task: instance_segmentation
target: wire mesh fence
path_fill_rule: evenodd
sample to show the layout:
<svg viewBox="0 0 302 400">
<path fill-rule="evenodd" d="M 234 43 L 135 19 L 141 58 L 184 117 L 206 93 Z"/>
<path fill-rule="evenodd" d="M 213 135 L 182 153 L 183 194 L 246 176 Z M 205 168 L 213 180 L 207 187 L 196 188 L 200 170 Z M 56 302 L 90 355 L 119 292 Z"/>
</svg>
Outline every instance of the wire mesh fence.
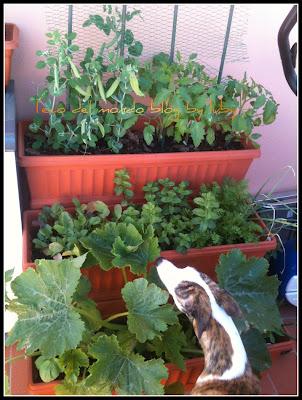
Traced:
<svg viewBox="0 0 302 400">
<path fill-rule="evenodd" d="M 182 4 L 177 6 L 173 4 L 127 4 L 127 11 L 141 10 L 142 19 L 138 16 L 126 22 L 126 29 L 132 30 L 135 39 L 141 41 L 144 48 L 140 59 L 142 63 L 161 51 L 171 55 L 171 48 L 179 51 L 185 60 L 192 53 L 197 53 L 197 61 L 204 65 L 207 72 L 213 76 L 217 76 L 223 51 L 224 41 L 230 8 L 229 4 Z M 76 64 L 84 57 L 86 48 L 91 47 L 96 53 L 104 41 L 108 42 L 110 38 L 94 26 L 83 27 L 84 21 L 88 19 L 90 15 L 100 15 L 104 17 L 103 4 L 72 4 L 72 31 L 77 33 L 76 43 L 81 50 L 74 54 Z M 231 25 L 230 35 L 226 52 L 225 63 L 248 62 L 248 51 L 246 42 L 249 14 L 249 5 L 235 5 Z M 45 7 L 47 28 L 50 30 L 58 29 L 66 34 L 68 30 L 68 4 L 50 4 Z M 117 8 L 121 13 L 123 4 L 112 4 L 113 8 Z M 173 44 L 173 21 L 175 29 L 175 40 Z M 177 7 L 177 17 L 175 20 L 175 7 Z"/>
</svg>

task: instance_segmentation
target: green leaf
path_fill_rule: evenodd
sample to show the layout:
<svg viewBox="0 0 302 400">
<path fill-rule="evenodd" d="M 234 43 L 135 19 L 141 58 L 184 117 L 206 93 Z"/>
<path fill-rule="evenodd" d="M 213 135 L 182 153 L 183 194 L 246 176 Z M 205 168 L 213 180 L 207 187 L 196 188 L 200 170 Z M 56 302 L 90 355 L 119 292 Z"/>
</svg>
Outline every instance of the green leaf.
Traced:
<svg viewBox="0 0 302 400">
<path fill-rule="evenodd" d="M 167 360 L 175 364 L 184 371 L 185 367 L 184 358 L 181 353 L 181 350 L 187 343 L 185 334 L 183 333 L 181 325 L 179 323 L 171 326 L 159 337 L 155 337 L 150 344 L 148 348 L 156 352 L 157 357 L 161 357 L 163 353 Z"/>
<path fill-rule="evenodd" d="M 250 136 L 253 140 L 255 140 L 259 139 L 262 135 L 258 133 L 255 133 Z"/>
<path fill-rule="evenodd" d="M 97 360 L 89 369 L 90 375 L 87 379 L 87 385 L 99 384 L 110 385 L 110 390 L 116 390 L 117 393 L 123 395 L 158 395 L 163 394 L 163 387 L 160 381 L 168 377 L 168 372 L 164 365 L 163 359 L 145 361 L 142 356 L 132 353 L 130 354 L 121 347 L 115 335 L 107 336 L 103 335 L 98 338 L 97 342 L 90 347 L 89 352 Z"/>
<path fill-rule="evenodd" d="M 267 276 L 269 265 L 266 259 L 253 257 L 247 260 L 245 256 L 240 250 L 236 249 L 225 255 L 221 255 L 216 270 L 219 286 L 227 290 L 235 299 L 238 303 L 247 321 L 254 327 L 263 332 L 267 330 L 273 331 L 281 328 L 281 317 L 276 302 L 278 294 L 278 288 L 280 283 L 277 276 Z"/>
<path fill-rule="evenodd" d="M 89 359 L 87 355 L 80 349 L 74 349 L 67 351 L 59 358 L 58 363 L 60 366 L 61 370 L 65 373 L 67 381 L 76 382 L 78 377 L 80 373 L 80 367 L 85 367 L 86 369 L 89 365 Z"/>
<path fill-rule="evenodd" d="M 72 45 L 68 48 L 73 52 L 78 51 L 79 50 L 79 46 L 77 45 Z"/>
<path fill-rule="evenodd" d="M 261 107 L 265 104 L 266 98 L 266 96 L 264 95 L 260 95 L 262 96 L 258 96 L 254 103 L 253 107 L 257 109 Z"/>
<path fill-rule="evenodd" d="M 168 98 L 171 94 L 172 93 L 171 90 L 164 88 L 163 87 L 155 97 L 154 100 L 154 104 L 155 106 L 160 104 L 164 101 L 168 99 Z"/>
<path fill-rule="evenodd" d="M 146 126 L 144 129 L 143 133 L 145 142 L 149 145 L 152 143 L 153 139 L 153 135 L 155 131 L 155 127 L 154 126 L 150 124 L 151 125 Z"/>
<path fill-rule="evenodd" d="M 127 308 L 129 312 L 127 321 L 129 331 L 135 334 L 139 342 L 143 343 L 147 340 L 151 340 L 167 329 L 169 325 L 173 325 L 178 321 L 177 316 L 173 309 L 173 306 L 167 303 L 169 296 L 168 292 L 159 288 L 154 284 L 148 284 L 147 280 L 143 278 L 139 278 L 132 282 L 128 282 L 122 290 L 122 296 L 126 303 Z"/>
<path fill-rule="evenodd" d="M 97 261 L 102 269 L 109 270 L 113 268 L 112 261 L 114 257 L 111 252 L 114 241 L 117 236 L 117 229 L 115 223 L 108 223 L 101 229 L 97 229 L 93 232 L 87 237 L 80 240 L 81 244 L 90 251 Z"/>
<path fill-rule="evenodd" d="M 36 367 L 39 371 L 40 376 L 43 382 L 50 382 L 56 379 L 62 371 L 62 370 L 59 365 L 58 360 L 59 359 L 53 358 L 48 358 L 44 356 L 40 356 L 35 362 Z"/>
<path fill-rule="evenodd" d="M 129 54 L 137 57 L 141 55 L 143 48 L 143 46 L 141 42 L 137 41 L 136 40 L 133 46 L 133 44 L 129 47 L 128 48 L 128 52 Z"/>
<path fill-rule="evenodd" d="M 267 347 L 265 340 L 262 335 L 257 329 L 252 328 L 247 331 L 241 334 L 241 338 L 244 346 L 247 353 L 248 358 L 254 371 L 261 372 L 271 367 L 271 358 L 269 353 Z"/>
<path fill-rule="evenodd" d="M 214 143 L 215 139 L 215 130 L 214 132 L 213 128 L 209 127 L 207 130 L 207 132 L 206 139 L 209 145 L 212 145 Z"/>
<path fill-rule="evenodd" d="M 246 120 L 242 115 L 236 115 L 232 121 L 232 130 L 238 132 L 244 132 L 248 129 L 247 125 Z"/>
<path fill-rule="evenodd" d="M 73 121 L 71 120 L 75 119 L 75 114 L 73 112 L 69 111 L 68 111 L 64 113 L 63 116 L 66 121 Z"/>
<path fill-rule="evenodd" d="M 123 124 L 124 129 L 128 129 L 134 125 L 137 121 L 138 120 L 138 116 L 134 116 L 130 118 L 125 121 L 124 126 Z"/>
<path fill-rule="evenodd" d="M 72 305 L 72 297 L 76 289 L 81 275 L 80 268 L 84 261 L 86 256 L 86 255 L 73 259 L 59 260 L 38 260 L 36 270 L 31 268 L 19 275 L 11 284 L 12 291 L 16 297 L 13 304 L 8 308 L 13 312 L 15 308 L 18 315 L 18 320 L 9 334 L 7 341 L 8 345 L 19 342 L 18 349 L 25 348 L 26 352 L 30 354 L 39 349 L 44 356 L 48 358 L 63 354 L 67 350 L 74 348 L 79 344 L 84 330 L 84 324 L 79 315 L 74 309 Z"/>
<path fill-rule="evenodd" d="M 47 63 L 48 65 L 52 65 L 56 64 L 57 60 L 55 57 L 48 57 L 47 59 Z"/>
<path fill-rule="evenodd" d="M 160 249 L 158 245 L 158 239 L 155 237 L 145 238 L 144 242 L 134 251 L 132 252 L 127 251 L 121 244 L 120 238 L 116 240 L 112 252 L 115 256 L 113 263 L 116 267 L 120 267 L 129 266 L 132 273 L 137 274 L 142 274 L 146 272 L 147 265 L 151 262 L 155 260 L 160 254 Z"/>
<path fill-rule="evenodd" d="M 46 64 L 44 61 L 38 61 L 36 64 L 36 68 L 41 69 L 45 68 Z"/>
<path fill-rule="evenodd" d="M 75 32 L 71 32 L 71 33 L 65 35 L 66 39 L 69 40 L 74 40 L 76 38 L 77 34 Z"/>
<path fill-rule="evenodd" d="M 52 257 L 57 254 L 61 252 L 63 249 L 63 248 L 62 244 L 61 244 L 57 242 L 53 242 L 51 243 L 50 243 L 48 247 L 49 249 L 49 255 Z"/>
<path fill-rule="evenodd" d="M 275 120 L 277 111 L 277 107 L 276 103 L 271 100 L 268 100 L 266 103 L 264 108 L 263 119 L 264 124 L 270 124 Z"/>
<path fill-rule="evenodd" d="M 202 122 L 193 121 L 191 127 L 191 136 L 195 147 L 198 147 L 203 139 L 204 139 L 205 133 L 204 127 Z"/>
<path fill-rule="evenodd" d="M 5 273 L 5 283 L 7 283 L 11 281 L 13 277 L 14 269 L 13 267 L 12 269 L 6 270 Z"/>
<path fill-rule="evenodd" d="M 56 395 L 86 395 L 84 396 L 93 395 L 111 395 L 110 385 L 108 384 L 98 384 L 90 386 L 87 386 L 86 381 L 87 380 L 82 380 L 77 383 L 67 382 L 64 380 L 62 384 L 58 385 L 55 387 L 55 391 Z"/>
</svg>

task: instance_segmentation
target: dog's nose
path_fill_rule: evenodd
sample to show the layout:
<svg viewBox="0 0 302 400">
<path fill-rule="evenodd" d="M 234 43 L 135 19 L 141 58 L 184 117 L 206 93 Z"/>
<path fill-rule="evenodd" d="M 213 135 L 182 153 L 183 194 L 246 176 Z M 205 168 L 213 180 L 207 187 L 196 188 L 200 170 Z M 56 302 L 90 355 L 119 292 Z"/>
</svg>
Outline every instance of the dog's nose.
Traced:
<svg viewBox="0 0 302 400">
<path fill-rule="evenodd" d="M 165 261 L 165 259 L 161 257 L 157 258 L 154 265 L 157 267 L 164 261 Z"/>
</svg>

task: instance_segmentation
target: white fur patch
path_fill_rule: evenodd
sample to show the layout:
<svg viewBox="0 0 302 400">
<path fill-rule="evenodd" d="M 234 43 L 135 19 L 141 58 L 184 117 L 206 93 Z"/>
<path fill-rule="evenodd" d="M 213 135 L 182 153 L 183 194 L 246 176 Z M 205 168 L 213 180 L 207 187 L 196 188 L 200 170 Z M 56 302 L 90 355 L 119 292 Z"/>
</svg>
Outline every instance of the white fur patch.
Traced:
<svg viewBox="0 0 302 400">
<path fill-rule="evenodd" d="M 214 296 L 206 282 L 202 279 L 198 271 L 191 267 L 182 268 L 178 268 L 171 262 L 163 259 L 161 263 L 156 267 L 160 278 L 172 296 L 177 306 L 182 312 L 184 311 L 177 299 L 175 292 L 176 287 L 183 281 L 193 282 L 201 286 L 206 292 L 209 297 L 212 310 L 212 316 L 225 330 L 229 336 L 233 350 L 232 361 L 232 366 L 220 376 L 209 375 L 202 378 L 198 378 L 197 382 L 200 383 L 208 380 L 215 379 L 230 380 L 241 376 L 245 370 L 247 359 L 246 352 L 237 329 L 231 317 L 217 303 Z"/>
</svg>

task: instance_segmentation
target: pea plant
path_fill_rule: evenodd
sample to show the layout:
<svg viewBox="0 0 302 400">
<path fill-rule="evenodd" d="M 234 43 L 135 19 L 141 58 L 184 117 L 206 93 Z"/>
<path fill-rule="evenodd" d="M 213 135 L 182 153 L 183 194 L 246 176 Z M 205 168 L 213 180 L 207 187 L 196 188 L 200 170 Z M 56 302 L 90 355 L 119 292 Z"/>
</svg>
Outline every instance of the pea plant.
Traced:
<svg viewBox="0 0 302 400">
<path fill-rule="evenodd" d="M 37 52 L 37 56 L 41 56 L 45 59 L 36 63 L 37 68 L 48 68 L 47 87 L 42 89 L 30 99 L 37 105 L 41 104 L 50 114 L 48 125 L 44 124 L 41 116 L 36 116 L 29 127 L 33 141 L 32 146 L 34 150 L 51 148 L 55 150 L 61 150 L 66 153 L 73 151 L 84 151 L 84 153 L 102 143 L 112 151 L 118 154 L 122 147 L 121 139 L 126 133 L 128 129 L 136 123 L 139 114 L 136 112 L 132 93 L 143 96 L 139 86 L 137 76 L 139 64 L 137 59 L 142 52 L 143 47 L 141 43 L 135 39 L 132 31 L 128 29 L 124 30 L 122 24 L 122 16 L 117 6 L 114 11 L 111 5 L 103 5 L 104 17 L 97 15 L 90 15 L 89 19 L 83 23 L 84 27 L 94 25 L 111 40 L 103 43 L 95 56 L 92 48 L 87 48 L 79 68 L 73 61 L 73 53 L 79 50 L 79 46 L 70 43 L 76 38 L 76 33 L 64 35 L 57 31 L 48 33 L 50 50 Z M 140 14 L 139 10 L 126 12 L 126 22 Z M 62 100 L 56 105 L 56 100 L 66 95 L 72 110 L 67 110 L 66 105 Z M 128 54 L 127 58 L 121 55 L 121 46 Z M 137 104 L 143 113 L 146 106 Z M 105 109 L 99 107 L 101 101 L 106 105 Z M 107 107 L 111 104 L 117 107 Z M 105 77 L 109 74 L 110 78 Z"/>
<path fill-rule="evenodd" d="M 192 143 L 197 149 L 203 142 L 215 147 L 217 135 L 224 137 L 226 143 L 244 138 L 255 143 L 261 134 L 254 133 L 254 128 L 262 124 L 269 124 L 274 121 L 277 113 L 277 105 L 271 93 L 251 78 L 251 84 L 245 77 L 241 81 L 228 77 L 226 81 L 218 84 L 216 77 L 212 78 L 204 72 L 204 67 L 195 61 L 197 54 L 191 54 L 186 62 L 182 58 L 181 54 L 177 51 L 176 62 L 170 62 L 168 55 L 163 53 L 154 56 L 152 60 L 139 70 L 141 88 L 149 94 L 153 101 L 153 108 L 150 112 L 161 113 L 156 116 L 158 123 L 156 127 L 147 121 L 144 131 L 144 139 L 149 146 L 155 139 L 164 145 L 166 137 L 170 137 L 177 143 L 182 143 L 187 146 Z"/>
</svg>

